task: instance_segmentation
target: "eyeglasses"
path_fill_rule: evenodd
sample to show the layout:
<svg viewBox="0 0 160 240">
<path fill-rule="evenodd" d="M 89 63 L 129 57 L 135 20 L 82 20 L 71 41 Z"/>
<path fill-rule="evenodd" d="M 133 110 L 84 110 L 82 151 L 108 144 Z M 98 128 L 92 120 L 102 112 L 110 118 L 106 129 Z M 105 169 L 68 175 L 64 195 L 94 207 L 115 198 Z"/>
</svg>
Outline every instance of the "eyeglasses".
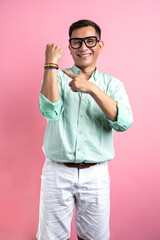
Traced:
<svg viewBox="0 0 160 240">
<path fill-rule="evenodd" d="M 96 46 L 97 42 L 99 42 L 98 38 L 95 36 L 88 36 L 90 37 L 80 38 L 73 38 L 69 39 L 69 42 L 71 46 L 73 49 L 77 49 L 81 47 L 83 42 L 85 43 L 85 44 L 88 48 L 92 48 Z"/>
</svg>

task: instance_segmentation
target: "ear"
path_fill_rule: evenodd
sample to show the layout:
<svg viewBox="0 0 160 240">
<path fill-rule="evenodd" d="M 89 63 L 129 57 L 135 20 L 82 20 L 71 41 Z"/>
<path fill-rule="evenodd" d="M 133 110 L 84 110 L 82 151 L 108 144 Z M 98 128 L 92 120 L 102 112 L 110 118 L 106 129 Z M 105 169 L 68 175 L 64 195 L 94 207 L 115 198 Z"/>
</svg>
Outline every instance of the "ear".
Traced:
<svg viewBox="0 0 160 240">
<path fill-rule="evenodd" d="M 71 47 L 69 43 L 68 45 L 68 49 L 71 51 Z"/>
<path fill-rule="evenodd" d="M 70 55 L 72 55 L 71 52 L 71 47 L 69 43 L 68 48 L 70 52 Z"/>
<path fill-rule="evenodd" d="M 104 44 L 103 40 L 102 42 L 101 40 L 99 43 L 99 53 L 103 50 Z"/>
</svg>

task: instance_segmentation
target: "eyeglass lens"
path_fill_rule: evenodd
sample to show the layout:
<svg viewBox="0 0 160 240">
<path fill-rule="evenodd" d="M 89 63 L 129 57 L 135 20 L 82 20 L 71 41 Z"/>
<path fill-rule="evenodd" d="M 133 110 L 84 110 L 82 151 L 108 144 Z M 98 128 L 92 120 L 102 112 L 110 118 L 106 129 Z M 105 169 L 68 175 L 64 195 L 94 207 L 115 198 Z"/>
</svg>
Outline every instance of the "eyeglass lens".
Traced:
<svg viewBox="0 0 160 240">
<path fill-rule="evenodd" d="M 89 37 L 82 39 L 78 38 L 74 38 L 70 40 L 71 47 L 77 49 L 75 48 L 80 48 L 82 44 L 82 41 L 84 41 L 87 47 L 91 47 L 89 48 L 96 46 L 97 42 L 97 38 L 95 37 Z"/>
</svg>

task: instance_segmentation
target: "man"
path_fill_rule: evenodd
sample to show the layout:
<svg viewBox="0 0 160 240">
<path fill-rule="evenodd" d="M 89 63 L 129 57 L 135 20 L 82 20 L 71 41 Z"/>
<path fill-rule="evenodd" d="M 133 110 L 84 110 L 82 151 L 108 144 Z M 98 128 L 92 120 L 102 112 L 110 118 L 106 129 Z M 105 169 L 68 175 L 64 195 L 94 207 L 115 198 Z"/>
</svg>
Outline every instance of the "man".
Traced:
<svg viewBox="0 0 160 240">
<path fill-rule="evenodd" d="M 74 205 L 76 206 L 76 212 L 75 221 L 78 239 L 89 240 L 109 240 L 110 188 L 110 180 L 107 162 L 114 158 L 113 139 L 113 129 L 117 131 L 124 131 L 129 128 L 133 120 L 130 105 L 123 84 L 117 79 L 109 75 L 98 72 L 96 65 L 97 59 L 105 44 L 101 40 L 101 30 L 97 24 L 88 20 L 81 20 L 71 25 L 69 31 L 69 49 L 74 61 L 74 67 L 63 70 L 58 70 L 58 63 L 63 55 L 61 48 L 55 44 L 48 44 L 46 47 L 46 55 L 44 75 L 40 95 L 39 107 L 42 114 L 48 121 L 47 127 L 44 139 L 43 148 L 46 158 L 42 173 L 39 226 L 37 236 L 38 240 L 65 240 L 70 238 L 70 228 Z"/>
</svg>

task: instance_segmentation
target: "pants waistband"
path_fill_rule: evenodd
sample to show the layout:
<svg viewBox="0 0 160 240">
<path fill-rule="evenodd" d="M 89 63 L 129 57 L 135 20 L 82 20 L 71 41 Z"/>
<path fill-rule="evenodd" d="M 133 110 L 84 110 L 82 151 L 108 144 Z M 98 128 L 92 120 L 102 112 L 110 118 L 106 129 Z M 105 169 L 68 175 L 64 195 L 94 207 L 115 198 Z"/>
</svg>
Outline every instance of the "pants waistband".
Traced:
<svg viewBox="0 0 160 240">
<path fill-rule="evenodd" d="M 81 169 L 88 168 L 97 164 L 98 163 L 71 163 L 57 162 L 64 165 L 68 167 Z"/>
</svg>

